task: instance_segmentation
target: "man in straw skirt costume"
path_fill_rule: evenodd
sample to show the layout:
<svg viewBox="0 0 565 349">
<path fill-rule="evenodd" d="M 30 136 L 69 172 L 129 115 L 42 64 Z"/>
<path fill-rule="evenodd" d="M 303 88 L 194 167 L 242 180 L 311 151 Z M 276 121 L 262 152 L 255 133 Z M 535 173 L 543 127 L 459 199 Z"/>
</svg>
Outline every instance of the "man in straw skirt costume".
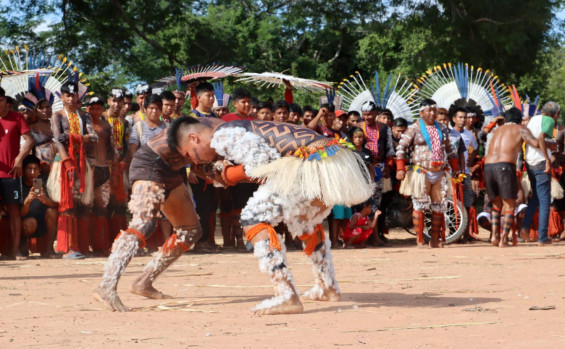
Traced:
<svg viewBox="0 0 565 349">
<path fill-rule="evenodd" d="M 196 163 L 214 163 L 209 176 L 228 185 L 234 185 L 238 182 L 251 179 L 259 181 L 260 185 L 241 212 L 241 221 L 247 240 L 253 244 L 260 270 L 270 275 L 275 289 L 275 297 L 266 300 L 251 309 L 256 314 L 302 313 L 303 308 L 285 256 L 285 248 L 274 228 L 281 222 L 285 223 L 293 237 L 299 237 L 305 246 L 304 252 L 312 263 L 316 279 L 315 286 L 303 295 L 305 299 L 331 301 L 340 300 L 340 293 L 336 279 L 330 251 L 330 240 L 326 239 L 321 223 L 329 213 L 333 205 L 340 204 L 351 206 L 366 200 L 372 195 L 373 184 L 369 174 L 361 159 L 348 149 L 345 144 L 322 136 L 311 130 L 292 124 L 264 121 L 237 120 L 212 128 L 193 118 L 180 118 L 175 121 L 169 130 L 169 148 L 175 148 L 183 155 Z"/>
<path fill-rule="evenodd" d="M 448 161 L 454 177 L 459 174 L 459 166 L 456 153 L 449 140 L 449 132 L 445 126 L 435 121 L 437 110 L 435 101 L 428 99 L 421 101 L 420 112 L 420 119 L 408 127 L 407 131 L 403 134 L 398 146 L 396 154 L 397 170 L 397 180 L 403 180 L 400 189 L 400 193 L 407 196 L 412 196 L 413 206 L 413 221 L 417 236 L 418 245 L 423 247 L 424 211 L 430 208 L 432 212 L 430 248 L 441 247 L 439 238 L 444 225 L 444 214 L 446 210 L 446 199 L 449 186 L 445 171 L 448 167 Z M 407 160 L 405 156 L 411 148 L 412 151 L 411 165 L 406 172 Z"/>
</svg>

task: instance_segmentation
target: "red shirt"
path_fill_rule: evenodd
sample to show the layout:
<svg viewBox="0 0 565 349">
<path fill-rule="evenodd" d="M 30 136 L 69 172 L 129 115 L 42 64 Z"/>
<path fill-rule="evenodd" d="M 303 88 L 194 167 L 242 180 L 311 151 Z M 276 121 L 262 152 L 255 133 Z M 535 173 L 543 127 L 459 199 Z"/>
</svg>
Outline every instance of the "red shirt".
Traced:
<svg viewBox="0 0 565 349">
<path fill-rule="evenodd" d="M 8 173 L 13 167 L 16 158 L 20 151 L 20 136 L 31 131 L 30 130 L 22 114 L 13 111 L 9 111 L 7 115 L 0 119 L 0 178 L 12 178 L 13 176 Z"/>
<path fill-rule="evenodd" d="M 225 115 L 221 118 L 221 119 L 226 122 L 229 122 L 235 120 L 254 120 L 252 117 L 248 116 L 244 118 L 243 118 L 239 116 L 235 113 L 230 113 Z"/>
</svg>

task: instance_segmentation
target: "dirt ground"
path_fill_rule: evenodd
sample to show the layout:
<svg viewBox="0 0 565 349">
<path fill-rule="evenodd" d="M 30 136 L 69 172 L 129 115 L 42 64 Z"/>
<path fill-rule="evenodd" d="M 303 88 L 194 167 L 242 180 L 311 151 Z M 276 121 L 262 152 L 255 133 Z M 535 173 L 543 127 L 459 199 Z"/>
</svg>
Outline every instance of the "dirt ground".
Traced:
<svg viewBox="0 0 565 349">
<path fill-rule="evenodd" d="M 134 308 L 131 313 L 113 313 L 103 309 L 89 295 L 100 280 L 105 258 L 93 258 L 77 261 L 33 259 L 21 262 L 0 261 L 0 348 L 153 348 L 162 347 L 185 348 L 433 348 L 557 348 L 565 345 L 563 325 L 565 306 L 563 286 L 565 279 L 564 263 L 565 243 L 546 247 L 524 244 L 515 248 L 501 249 L 482 243 L 467 245 L 451 245 L 443 249 L 431 250 L 417 249 L 412 235 L 396 231 L 391 233 L 392 247 L 332 251 L 343 300 L 337 303 L 304 302 L 305 313 L 299 315 L 253 316 L 247 310 L 273 293 L 267 276 L 259 272 L 256 259 L 251 253 L 186 254 L 156 281 L 156 288 L 175 297 L 169 300 L 149 300 L 127 293 L 128 287 L 150 257 L 135 257 L 118 287 L 124 304 Z M 305 292 L 313 285 L 313 278 L 309 263 L 299 250 L 288 252 L 290 266 L 300 290 Z M 531 307 L 555 307 L 549 310 L 531 310 Z"/>
</svg>

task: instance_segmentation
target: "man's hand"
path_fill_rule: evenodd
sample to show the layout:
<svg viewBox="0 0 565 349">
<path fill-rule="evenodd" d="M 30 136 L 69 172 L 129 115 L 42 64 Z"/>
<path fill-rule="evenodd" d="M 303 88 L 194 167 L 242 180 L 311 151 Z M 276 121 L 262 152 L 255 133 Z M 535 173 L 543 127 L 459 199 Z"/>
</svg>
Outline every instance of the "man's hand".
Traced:
<svg viewBox="0 0 565 349">
<path fill-rule="evenodd" d="M 546 160 L 545 165 L 544 173 L 551 173 L 551 162 L 547 161 Z"/>
<path fill-rule="evenodd" d="M 41 202 L 41 203 L 46 204 L 47 200 L 47 197 L 44 192 L 43 188 L 41 188 L 40 191 L 41 192 L 37 194 L 36 192 L 35 197 L 36 198 Z M 35 189 L 33 189 L 29 191 L 31 192 L 35 192 Z"/>
<path fill-rule="evenodd" d="M 403 170 L 397 170 L 396 175 L 396 179 L 400 181 L 402 181 L 405 177 L 405 171 Z"/>
<path fill-rule="evenodd" d="M 13 178 L 17 178 L 21 176 L 22 176 L 23 171 L 22 170 L 22 160 L 18 159 L 16 159 L 13 168 L 7 173 L 13 176 Z"/>
<path fill-rule="evenodd" d="M 196 184 L 198 183 L 198 179 L 195 173 L 191 171 L 188 175 L 188 182 L 191 184 Z"/>
<path fill-rule="evenodd" d="M 39 196 L 36 194 L 34 189 L 32 188 L 29 193 L 27 197 L 26 197 L 24 201 L 24 205 L 28 205 L 34 200 Z"/>
</svg>

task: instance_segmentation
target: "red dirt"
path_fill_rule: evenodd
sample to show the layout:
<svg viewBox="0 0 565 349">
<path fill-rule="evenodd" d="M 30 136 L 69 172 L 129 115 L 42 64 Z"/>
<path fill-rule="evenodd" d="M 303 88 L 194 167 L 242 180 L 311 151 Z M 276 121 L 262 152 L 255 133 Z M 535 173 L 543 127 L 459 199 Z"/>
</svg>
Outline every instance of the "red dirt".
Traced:
<svg viewBox="0 0 565 349">
<path fill-rule="evenodd" d="M 256 259 L 252 254 L 229 253 L 217 254 L 186 254 L 157 280 L 155 287 L 175 298 L 170 300 L 149 300 L 126 292 L 128 287 L 150 257 L 134 258 L 119 286 L 122 301 L 135 310 L 129 313 L 113 313 L 103 309 L 90 295 L 100 280 L 105 258 L 91 258 L 79 261 L 33 259 L 26 261 L 1 261 L 0 292 L 0 347 L 59 348 L 63 347 L 146 348 L 160 347 L 247 348 L 476 348 L 480 347 L 557 348 L 565 344 L 561 320 L 565 311 L 565 302 L 562 289 L 565 273 L 560 270 L 565 254 L 565 243 L 539 248 L 533 244 L 522 244 L 514 248 L 500 249 L 481 242 L 468 245 L 451 245 L 443 249 L 417 249 L 413 238 L 402 232 L 393 232 L 394 247 L 332 251 L 343 298 L 339 303 L 304 302 L 305 314 L 254 317 L 247 310 L 273 293 L 267 276 L 259 272 Z M 290 266 L 300 290 L 304 292 L 312 285 L 313 279 L 309 263 L 299 251 L 290 251 L 288 255 Z M 556 306 L 554 310 L 528 310 L 533 306 Z"/>
</svg>

